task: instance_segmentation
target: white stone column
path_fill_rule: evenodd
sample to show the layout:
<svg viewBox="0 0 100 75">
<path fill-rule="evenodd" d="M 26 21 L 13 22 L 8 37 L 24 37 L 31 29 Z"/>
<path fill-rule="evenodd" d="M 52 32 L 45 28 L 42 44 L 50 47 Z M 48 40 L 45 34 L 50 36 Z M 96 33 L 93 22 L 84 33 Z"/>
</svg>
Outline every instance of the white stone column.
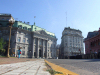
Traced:
<svg viewBox="0 0 100 75">
<path fill-rule="evenodd" d="M 17 42 L 16 44 L 17 41 L 17 37 L 18 39 L 17 35 L 17 31 L 15 34 L 15 58 L 17 55 Z"/>
<path fill-rule="evenodd" d="M 39 37 L 37 40 L 37 58 L 39 58 Z"/>
<path fill-rule="evenodd" d="M 15 52 L 14 50 L 15 54 L 14 54 L 16 58 L 17 54 L 17 44 L 15 42 Z"/>
<path fill-rule="evenodd" d="M 32 58 L 34 58 L 34 46 L 35 38 L 33 38 L 32 44 L 33 42 L 32 47 Z"/>
<path fill-rule="evenodd" d="M 48 58 L 48 41 L 46 41 L 46 48 L 45 52 L 46 54 L 46 58 Z"/>
<path fill-rule="evenodd" d="M 44 59 L 44 41 L 43 39 L 42 44 L 43 48 L 41 49 L 43 50 L 42 53 L 43 53 L 42 56 Z"/>
</svg>

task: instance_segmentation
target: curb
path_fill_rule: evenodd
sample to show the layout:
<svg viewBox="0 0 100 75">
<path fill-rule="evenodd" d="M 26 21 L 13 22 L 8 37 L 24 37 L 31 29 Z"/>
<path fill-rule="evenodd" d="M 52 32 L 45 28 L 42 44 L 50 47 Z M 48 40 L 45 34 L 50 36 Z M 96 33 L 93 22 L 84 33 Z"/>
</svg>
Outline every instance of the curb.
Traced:
<svg viewBox="0 0 100 75">
<path fill-rule="evenodd" d="M 54 74 L 57 75 L 79 75 L 66 69 L 59 66 L 47 61 L 48 60 L 43 60 L 54 70 L 60 72 L 64 73 L 62 74 Z"/>
</svg>

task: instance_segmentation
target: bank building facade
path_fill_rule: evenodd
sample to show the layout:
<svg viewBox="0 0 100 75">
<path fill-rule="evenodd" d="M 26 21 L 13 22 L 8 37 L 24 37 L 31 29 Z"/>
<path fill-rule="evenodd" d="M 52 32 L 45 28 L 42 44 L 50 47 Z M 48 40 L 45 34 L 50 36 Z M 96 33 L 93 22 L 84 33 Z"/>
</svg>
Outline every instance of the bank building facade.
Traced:
<svg viewBox="0 0 100 75">
<path fill-rule="evenodd" d="M 49 32 L 42 28 L 35 25 L 35 22 L 34 25 L 29 25 L 29 22 L 15 21 L 15 22 L 12 27 L 11 34 L 10 50 L 10 55 L 18 56 L 17 55 L 17 51 L 20 46 L 22 51 L 21 57 L 37 58 L 56 58 L 56 47 L 57 39 L 54 33 Z M 11 14 L 0 14 L 0 37 L 1 37 L 7 42 L 8 42 L 9 36 L 9 25 L 10 25 L 8 20 L 12 17 Z"/>
</svg>

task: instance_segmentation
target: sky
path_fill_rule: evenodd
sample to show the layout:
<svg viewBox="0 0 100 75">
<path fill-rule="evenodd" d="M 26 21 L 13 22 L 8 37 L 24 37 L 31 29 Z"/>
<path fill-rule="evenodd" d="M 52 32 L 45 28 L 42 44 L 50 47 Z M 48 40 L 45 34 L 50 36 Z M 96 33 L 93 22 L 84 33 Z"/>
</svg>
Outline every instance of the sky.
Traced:
<svg viewBox="0 0 100 75">
<path fill-rule="evenodd" d="M 57 44 L 59 44 L 61 43 L 61 39 L 62 33 L 65 27 L 69 27 L 74 29 L 78 29 L 82 31 L 82 34 L 84 38 L 86 38 L 88 33 L 89 32 L 97 30 L 99 30 L 100 24 L 100 0 L 0 0 L 0 13 L 8 13 L 12 15 L 15 19 L 16 20 L 24 22 L 30 22 L 30 25 L 33 25 L 35 20 L 35 22 L 36 26 L 38 26 L 45 29 L 50 32 L 54 33 L 58 40 L 57 39 Z M 36 17 L 34 20 L 34 16 L 36 16 Z"/>
</svg>

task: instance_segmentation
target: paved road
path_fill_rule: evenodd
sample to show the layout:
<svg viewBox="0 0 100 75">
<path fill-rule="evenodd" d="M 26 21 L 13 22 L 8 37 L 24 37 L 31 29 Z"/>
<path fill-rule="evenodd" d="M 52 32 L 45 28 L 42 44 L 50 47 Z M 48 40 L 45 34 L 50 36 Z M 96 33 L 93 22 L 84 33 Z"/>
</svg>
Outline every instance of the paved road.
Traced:
<svg viewBox="0 0 100 75">
<path fill-rule="evenodd" d="M 76 73 L 80 75 L 100 75 L 100 59 L 46 59 L 50 62 L 55 63 L 55 64 L 65 68 Z"/>
</svg>

